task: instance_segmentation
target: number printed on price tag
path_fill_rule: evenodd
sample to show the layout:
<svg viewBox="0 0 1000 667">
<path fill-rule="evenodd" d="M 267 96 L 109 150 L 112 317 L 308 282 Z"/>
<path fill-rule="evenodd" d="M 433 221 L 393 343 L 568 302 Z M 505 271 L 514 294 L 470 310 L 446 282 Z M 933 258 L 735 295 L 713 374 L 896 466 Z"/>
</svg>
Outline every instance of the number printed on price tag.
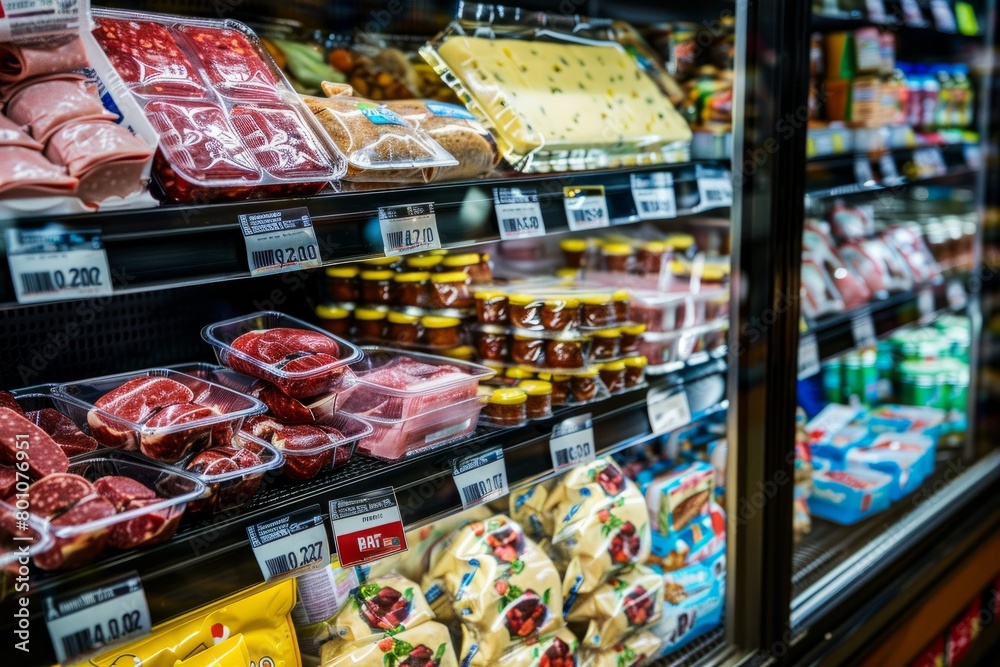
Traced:
<svg viewBox="0 0 1000 667">
<path fill-rule="evenodd" d="M 653 389 L 647 396 L 647 407 L 652 433 L 656 435 L 660 435 L 684 426 L 691 422 L 692 416 L 686 394 L 682 391 L 671 395 L 666 395 L 660 390 Z"/>
<path fill-rule="evenodd" d="M 329 545 L 324 525 L 325 519 L 318 504 L 275 519 L 251 525 L 246 528 L 250 543 L 265 580 L 269 581 L 329 565 L 331 561 Z"/>
<path fill-rule="evenodd" d="M 48 226 L 37 230 L 8 229 L 6 233 L 7 258 L 18 303 L 33 303 L 57 300 L 76 299 L 112 295 L 113 286 L 107 257 L 99 230 L 78 230 L 70 231 L 58 226 Z"/>
<path fill-rule="evenodd" d="M 79 658 L 101 651 L 114 644 L 130 641 L 149 634 L 151 630 L 151 618 L 140 578 L 136 575 L 130 575 L 116 582 L 100 586 L 76 595 L 63 598 L 46 597 L 43 602 L 45 622 L 52 640 L 56 656 L 60 664 L 76 663 Z"/>
<path fill-rule="evenodd" d="M 677 217 L 677 211 L 675 193 L 673 185 L 673 175 L 669 172 L 652 172 L 654 173 L 632 174 L 630 178 L 632 195 L 636 208 L 639 220 L 652 220 Z"/>
<path fill-rule="evenodd" d="M 606 227 L 610 226 L 610 217 L 606 199 L 604 186 L 582 186 L 564 187 L 564 206 L 567 219 L 570 230 L 577 231 Z"/>
<path fill-rule="evenodd" d="M 557 471 L 583 464 L 594 460 L 596 452 L 591 414 L 589 413 L 568 419 L 554 426 L 550 440 L 550 447 L 553 469 Z"/>
<path fill-rule="evenodd" d="M 347 567 L 375 560 L 406 551 L 408 547 L 395 493 L 391 486 L 346 498 L 329 501 L 329 509 L 338 557 L 341 567 Z"/>
<path fill-rule="evenodd" d="M 732 205 L 733 199 L 732 177 L 729 171 L 724 169 L 706 167 L 702 165 L 696 165 L 696 175 L 700 200 L 698 209 L 703 210 L 709 208 L 726 207 Z"/>
<path fill-rule="evenodd" d="M 239 214 L 238 218 L 245 241 L 250 272 L 253 276 L 301 270 L 320 266 L 321 259 L 317 240 L 308 209 L 304 207 L 250 214 Z"/>
<path fill-rule="evenodd" d="M 502 448 L 496 448 L 481 454 L 477 454 L 457 459 L 453 463 L 453 479 L 459 491 L 462 502 L 465 509 L 505 496 L 509 493 L 506 469 Z"/>
<path fill-rule="evenodd" d="M 534 188 L 494 188 L 494 202 L 501 240 L 525 239 L 545 235 L 545 227 L 537 192 Z"/>
<path fill-rule="evenodd" d="M 421 204 L 403 205 L 378 208 L 379 222 L 386 256 L 395 256 L 432 250 L 442 248 L 437 225 L 434 203 Z"/>
<path fill-rule="evenodd" d="M 807 334 L 800 337 L 798 357 L 798 379 L 804 379 L 813 376 L 821 370 L 819 351 L 817 340 L 815 335 Z"/>
<path fill-rule="evenodd" d="M 851 321 L 853 337 L 857 347 L 867 347 L 876 345 L 877 341 L 877 335 L 873 319 L 870 313 L 861 313 L 853 317 Z"/>
</svg>

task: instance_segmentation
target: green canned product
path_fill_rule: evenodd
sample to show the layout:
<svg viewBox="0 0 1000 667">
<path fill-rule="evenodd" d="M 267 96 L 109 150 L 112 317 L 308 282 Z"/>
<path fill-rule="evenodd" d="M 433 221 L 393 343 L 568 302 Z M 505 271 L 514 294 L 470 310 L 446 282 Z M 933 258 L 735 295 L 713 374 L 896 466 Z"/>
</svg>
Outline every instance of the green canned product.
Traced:
<svg viewBox="0 0 1000 667">
<path fill-rule="evenodd" d="M 824 395 L 824 399 L 828 402 L 835 403 L 845 403 L 847 398 L 844 394 L 844 370 L 843 365 L 840 360 L 833 360 L 823 365 L 822 372 L 822 382 Z"/>
<path fill-rule="evenodd" d="M 859 401 L 864 404 L 874 403 L 878 397 L 879 370 L 877 364 L 877 357 L 874 350 L 866 350 L 860 353 L 852 353 L 844 356 L 844 385 L 846 392 L 844 398 L 848 399 L 852 396 L 856 396 Z"/>
<path fill-rule="evenodd" d="M 900 366 L 900 378 L 899 387 L 900 401 L 904 404 L 931 407 L 947 410 L 949 406 L 951 397 L 951 390 L 946 385 L 947 372 L 940 361 L 932 361 L 914 360 L 903 362 Z"/>
</svg>

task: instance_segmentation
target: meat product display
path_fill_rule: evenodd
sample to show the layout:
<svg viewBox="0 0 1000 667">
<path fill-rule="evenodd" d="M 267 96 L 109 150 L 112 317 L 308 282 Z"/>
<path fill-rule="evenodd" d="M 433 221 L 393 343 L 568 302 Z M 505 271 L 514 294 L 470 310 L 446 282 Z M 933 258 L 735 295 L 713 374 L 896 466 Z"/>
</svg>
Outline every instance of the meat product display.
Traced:
<svg viewBox="0 0 1000 667">
<path fill-rule="evenodd" d="M 70 72 L 83 68 L 88 64 L 82 42 L 78 36 L 68 40 L 21 45 L 13 44 L 0 44 L 0 84 L 12 84 L 33 77 L 56 73 Z"/>
<path fill-rule="evenodd" d="M 104 549 L 108 540 L 108 529 L 100 527 L 76 533 L 69 537 L 59 537 L 60 528 L 70 528 L 112 517 L 116 514 L 113 505 L 103 498 L 96 496 L 80 502 L 50 522 L 56 535 L 55 546 L 35 556 L 35 565 L 44 570 L 53 570 L 86 564 L 98 556 Z"/>
<path fill-rule="evenodd" d="M 32 137 L 42 143 L 46 143 L 59 127 L 70 121 L 78 122 L 98 120 L 115 120 L 115 116 L 104 108 L 94 87 L 90 85 L 81 77 L 73 75 L 61 75 L 41 80 L 28 81 L 9 93 L 5 112 L 8 118 L 17 124 L 28 127 Z"/>
<path fill-rule="evenodd" d="M 79 178 L 78 196 L 84 201 L 99 202 L 111 196 L 125 197 L 141 189 L 144 167 L 154 151 L 122 125 L 104 121 L 68 124 L 56 131 L 50 139 L 45 154 L 51 162 L 66 167 L 70 175 Z"/>
<path fill-rule="evenodd" d="M 14 395 L 9 392 L 0 390 L 0 407 L 8 408 L 18 413 L 23 415 L 24 412 Z"/>
<path fill-rule="evenodd" d="M 44 409 L 27 413 L 27 418 L 35 423 L 43 430 L 50 435 L 68 457 L 92 451 L 98 448 L 98 443 L 94 438 L 82 432 L 73 420 L 53 408 L 44 408 Z"/>
<path fill-rule="evenodd" d="M 56 518 L 70 509 L 79 502 L 96 494 L 96 488 L 86 478 L 72 473 L 56 473 L 47 476 L 31 485 L 31 513 L 49 520 Z"/>
<path fill-rule="evenodd" d="M 241 438 L 244 446 L 238 447 L 233 445 L 210 448 L 199 453 L 189 460 L 186 466 L 187 471 L 200 476 L 209 487 L 210 496 L 189 504 L 190 511 L 201 511 L 207 508 L 216 511 L 242 506 L 251 498 L 260 486 L 265 462 L 261 455 L 264 451 L 262 446 L 257 452 L 247 438 Z M 245 474 L 236 474 L 244 470 Z"/>
<path fill-rule="evenodd" d="M 16 469 L 8 465 L 0 465 L 0 498 L 6 498 L 14 492 L 17 479 L 17 473 Z"/>
<path fill-rule="evenodd" d="M 176 30 L 187 38 L 193 50 L 198 57 L 211 84 L 225 96 L 263 102 L 278 101 L 277 89 L 278 81 L 257 50 L 244 34 L 234 29 L 223 29 L 193 25 L 182 25 Z"/>
<path fill-rule="evenodd" d="M 43 150 L 43 145 L 31 138 L 23 128 L 4 116 L 0 114 L 0 146 L 18 146 L 39 151 Z"/>
<path fill-rule="evenodd" d="M 290 109 L 276 109 L 247 105 L 237 105 L 232 110 L 230 118 L 237 133 L 262 167 L 273 176 L 285 179 L 295 179 L 301 176 L 308 177 L 325 174 L 332 179 L 335 175 L 315 137 L 296 113 Z"/>
<path fill-rule="evenodd" d="M 286 426 L 279 424 L 272 435 L 271 442 L 285 452 L 285 460 L 284 474 L 295 479 L 310 479 L 327 465 L 333 463 L 334 452 L 330 445 L 343 440 L 342 434 L 330 427 L 320 427 L 304 425 Z"/>
<path fill-rule="evenodd" d="M 134 450 L 138 448 L 137 436 L 133 426 L 127 423 L 138 424 L 144 423 L 156 410 L 179 403 L 187 403 L 193 400 L 194 395 L 191 389 L 169 378 L 151 377 L 142 376 L 128 380 L 96 401 L 87 418 L 92 433 L 99 442 L 113 448 Z M 112 417 L 119 417 L 121 421 Z"/>
<path fill-rule="evenodd" d="M 69 176 L 65 169 L 51 163 L 37 150 L 20 146 L 0 146 L 0 196 L 5 198 L 62 195 L 68 195 L 75 192 L 79 183 L 78 179 Z"/>
<path fill-rule="evenodd" d="M 232 348 L 266 364 L 281 366 L 291 360 L 312 354 L 323 354 L 336 359 L 339 354 L 339 346 L 332 337 L 319 333 L 305 330 L 286 328 L 276 328 L 247 332 L 232 342 Z"/>
<path fill-rule="evenodd" d="M 163 408 L 146 420 L 144 426 L 148 429 L 157 429 L 162 432 L 141 435 L 139 448 L 142 453 L 160 461 L 175 462 L 186 456 L 201 439 L 208 440 L 213 427 L 211 423 L 200 426 L 184 427 L 184 425 L 209 420 L 220 413 L 215 408 L 191 403 L 177 403 Z"/>
<path fill-rule="evenodd" d="M 393 461 L 452 442 L 475 431 L 479 415 L 483 408 L 483 402 L 478 396 L 464 401 L 404 419 L 393 420 L 375 417 L 365 418 L 371 423 L 373 430 L 371 435 L 362 439 L 358 444 L 359 450 L 372 457 Z"/>
<path fill-rule="evenodd" d="M 25 458 L 28 465 L 28 474 L 34 479 L 39 479 L 47 475 L 66 472 L 69 466 L 69 459 L 52 437 L 20 413 L 9 408 L 0 407 L 0 462 L 15 463 L 18 459 L 18 452 L 27 450 L 28 454 Z M 18 445 L 18 443 L 27 443 L 27 447 Z"/>
<path fill-rule="evenodd" d="M 270 414 L 286 424 L 301 424 L 324 423 L 330 419 L 335 413 L 338 397 L 336 392 L 303 401 L 289 396 L 273 385 L 260 379 L 250 393 L 265 403 L 268 407 Z"/>
<path fill-rule="evenodd" d="M 96 492 L 113 504 L 117 512 L 122 512 L 131 509 L 135 501 L 149 500 L 158 498 L 155 492 L 139 482 L 128 477 L 113 475 L 100 478 L 92 485 Z"/>
<path fill-rule="evenodd" d="M 116 548 L 127 549 L 154 545 L 168 540 L 176 531 L 183 513 L 172 506 L 144 512 L 136 517 L 115 524 L 110 528 L 109 545 Z M 161 502 L 159 498 L 133 501 L 130 505 L 129 510 L 140 509 Z"/>
</svg>

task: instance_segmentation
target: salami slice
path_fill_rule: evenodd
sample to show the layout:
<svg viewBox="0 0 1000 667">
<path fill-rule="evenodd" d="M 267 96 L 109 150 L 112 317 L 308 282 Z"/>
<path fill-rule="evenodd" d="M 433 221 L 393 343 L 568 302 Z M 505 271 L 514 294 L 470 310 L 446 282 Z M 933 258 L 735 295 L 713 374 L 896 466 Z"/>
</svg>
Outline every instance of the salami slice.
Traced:
<svg viewBox="0 0 1000 667">
<path fill-rule="evenodd" d="M 18 460 L 18 452 L 28 452 L 21 458 L 27 460 L 29 475 L 36 480 L 48 475 L 67 472 L 69 465 L 69 460 L 63 451 L 49 435 L 24 416 L 8 408 L 0 407 L 0 461 L 12 463 Z"/>
<path fill-rule="evenodd" d="M 232 109 L 231 117 L 234 127 L 264 169 L 275 177 L 287 179 L 324 177 L 332 178 L 336 175 L 316 141 L 297 114 L 292 109 L 276 109 L 247 105 L 238 105 Z"/>
<path fill-rule="evenodd" d="M 52 42 L 28 45 L 6 44 L 0 45 L 0 84 L 8 84 L 18 82 L 29 78 L 52 73 L 66 73 L 76 71 L 88 65 L 82 42 L 78 36 L 67 42 L 57 43 Z"/>
<path fill-rule="evenodd" d="M 106 17 L 96 17 L 97 26 L 93 34 L 116 70 L 132 91 L 139 95 L 152 97 L 163 96 L 189 98 L 204 98 L 207 94 L 195 68 L 165 26 L 154 22 L 115 19 Z"/>
<path fill-rule="evenodd" d="M 84 434 L 72 419 L 52 408 L 46 408 L 41 410 L 27 413 L 26 417 L 48 433 L 63 450 L 65 454 L 69 457 L 92 451 L 98 448 L 98 442 L 88 435 Z"/>
<path fill-rule="evenodd" d="M 70 473 L 56 473 L 48 476 L 32 484 L 29 490 L 31 505 L 30 509 L 33 514 L 51 520 L 67 512 L 78 503 L 85 499 L 96 495 L 95 487 L 84 477 Z"/>
<path fill-rule="evenodd" d="M 184 35 L 199 58 L 209 80 L 215 88 L 224 95 L 239 99 L 265 102 L 278 100 L 276 87 L 278 83 L 271 70 L 245 35 L 236 30 L 201 26 L 185 25 L 177 30 Z"/>
</svg>

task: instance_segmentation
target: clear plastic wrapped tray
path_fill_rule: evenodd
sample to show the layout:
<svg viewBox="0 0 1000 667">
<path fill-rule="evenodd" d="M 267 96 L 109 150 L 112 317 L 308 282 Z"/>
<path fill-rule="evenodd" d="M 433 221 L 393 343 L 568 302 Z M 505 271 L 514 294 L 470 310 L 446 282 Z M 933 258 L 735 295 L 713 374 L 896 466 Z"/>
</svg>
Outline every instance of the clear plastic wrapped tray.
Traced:
<svg viewBox="0 0 1000 667">
<path fill-rule="evenodd" d="M 284 459 L 282 453 L 270 443 L 249 434 L 241 430 L 234 437 L 230 445 L 213 447 L 192 455 L 178 466 L 202 481 L 207 487 L 207 496 L 191 503 L 189 507 L 191 511 L 205 511 L 218 512 L 239 508 L 248 502 L 259 488 L 265 472 L 283 467 Z"/>
<path fill-rule="evenodd" d="M 48 522 L 33 515 L 26 509 L 20 509 L 16 506 L 17 500 L 12 498 L 14 502 L 10 504 L 0 500 L 0 569 L 8 570 L 19 573 L 19 560 L 26 555 L 31 557 L 48 550 L 55 542 L 50 531 Z M 20 493 L 28 491 L 26 485 L 23 491 L 16 491 Z"/>
<path fill-rule="evenodd" d="M 409 417 L 400 419 L 391 419 L 376 417 L 365 417 L 373 429 L 372 434 L 358 442 L 358 451 L 366 455 L 383 460 L 397 460 L 429 451 L 453 442 L 474 432 L 478 422 L 479 415 L 485 403 L 485 397 L 473 395 L 473 397 Z"/>
<path fill-rule="evenodd" d="M 717 356 L 718 352 L 724 348 L 729 325 L 728 320 L 720 319 L 701 326 L 685 328 L 671 332 L 643 334 L 639 342 L 639 353 L 648 359 L 647 373 L 658 374 L 669 372 L 689 363 L 695 362 L 700 355 Z"/>
<path fill-rule="evenodd" d="M 316 425 L 285 425 L 266 416 L 253 417 L 246 428 L 257 437 L 279 448 L 284 456 L 283 472 L 285 476 L 296 479 L 310 479 L 326 469 L 340 467 L 348 463 L 359 441 L 371 435 L 374 427 L 367 420 L 343 413 L 337 413 L 322 424 Z"/>
</svg>

